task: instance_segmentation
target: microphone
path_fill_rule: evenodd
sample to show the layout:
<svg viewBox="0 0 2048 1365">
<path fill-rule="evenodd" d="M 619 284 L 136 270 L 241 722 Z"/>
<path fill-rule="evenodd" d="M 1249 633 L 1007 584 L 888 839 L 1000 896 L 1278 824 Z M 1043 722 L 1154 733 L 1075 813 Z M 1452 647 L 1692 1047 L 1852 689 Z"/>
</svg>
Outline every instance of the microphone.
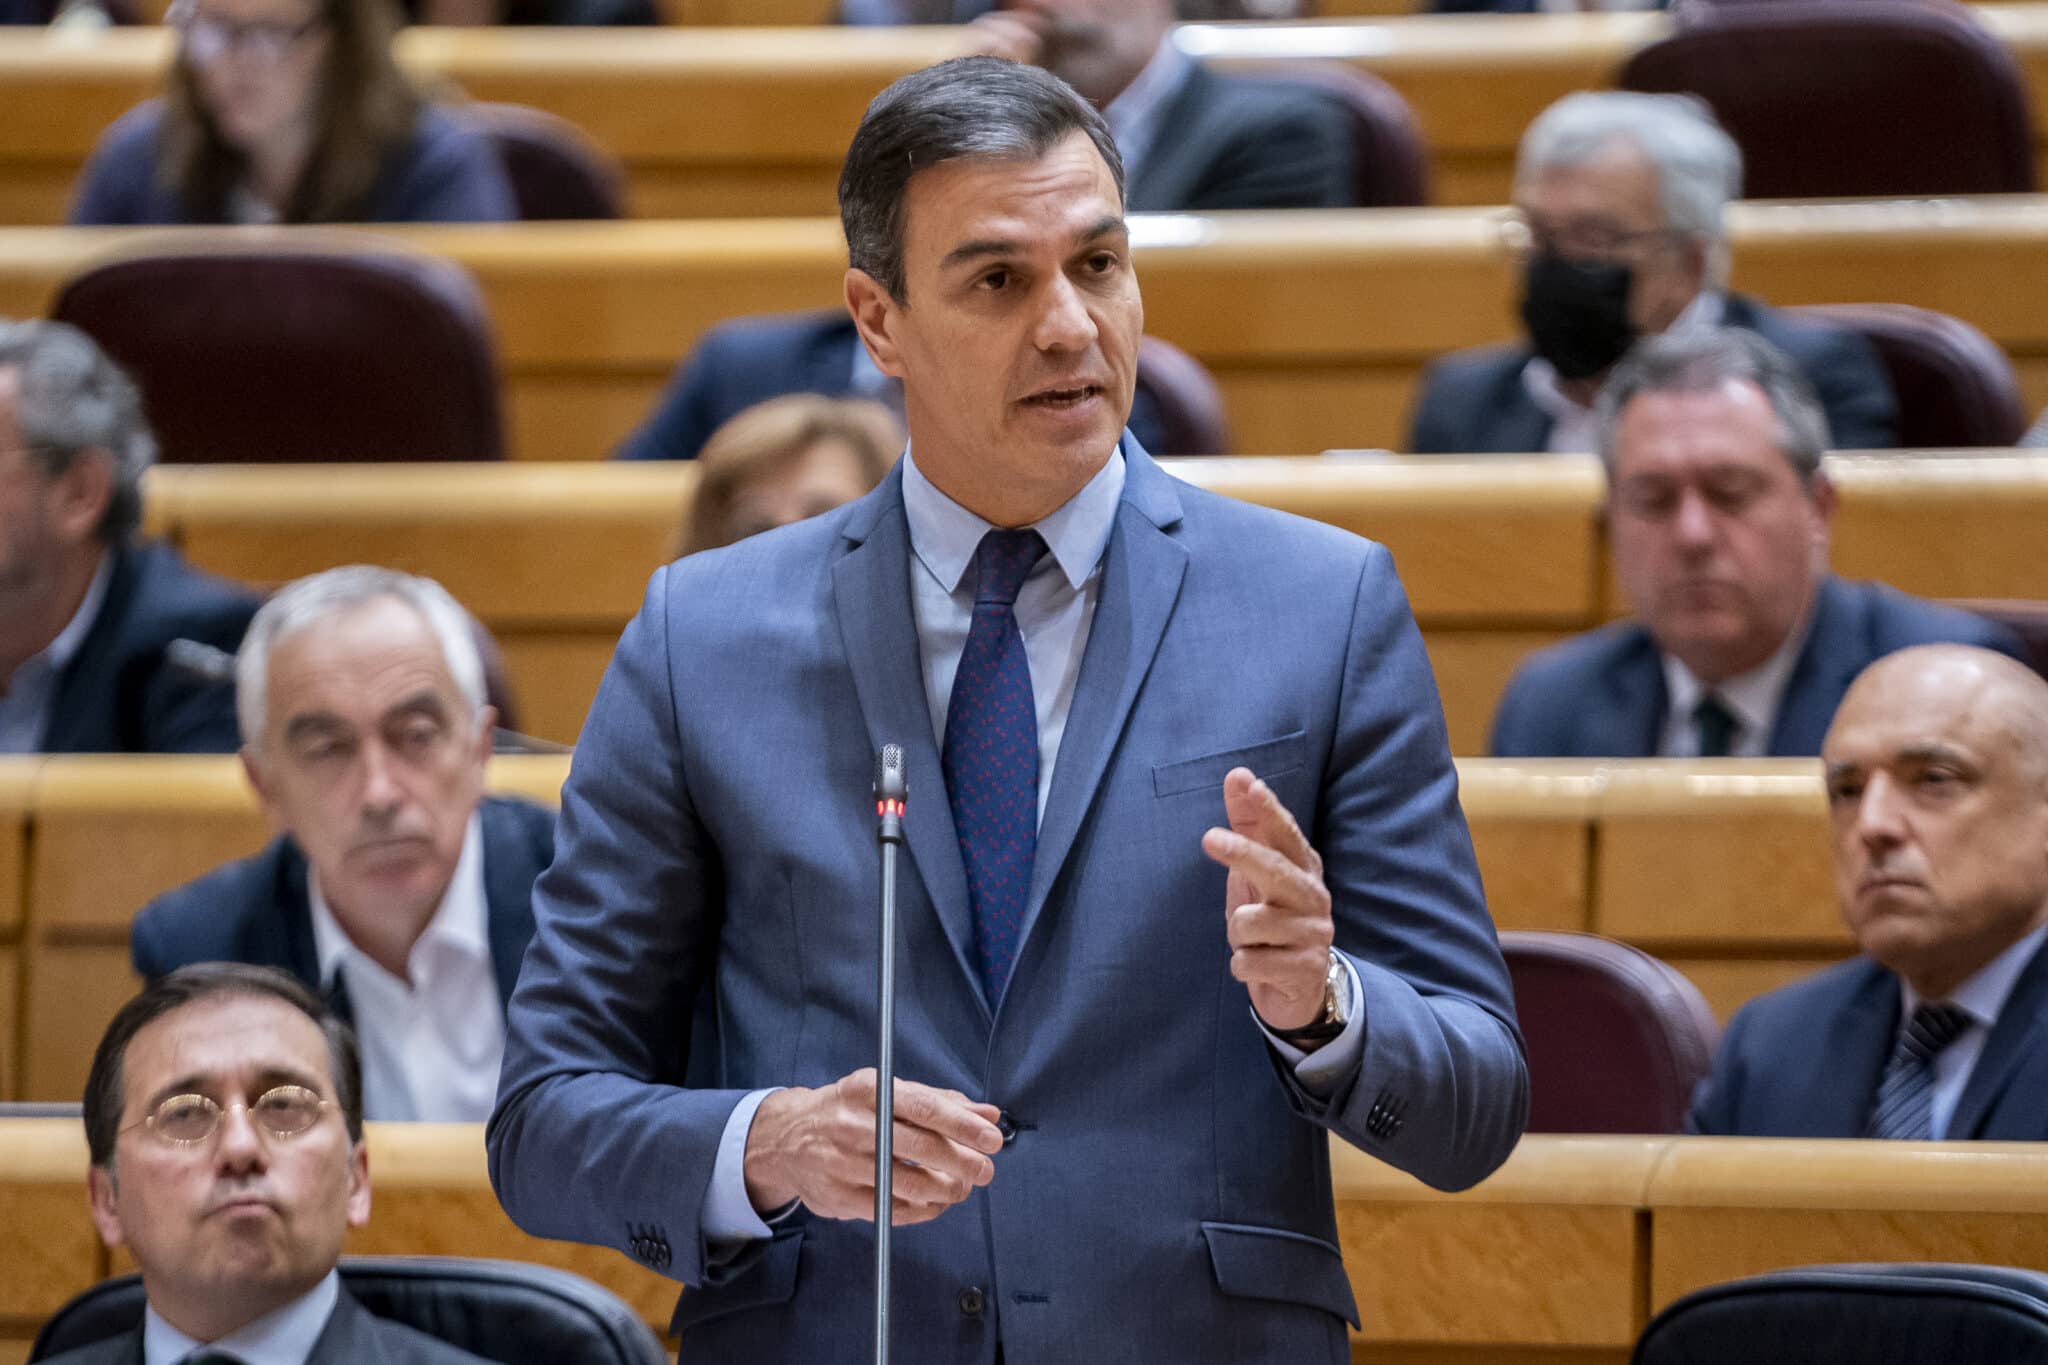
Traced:
<svg viewBox="0 0 2048 1365">
<path fill-rule="evenodd" d="M 904 838 L 903 821 L 907 807 L 907 782 L 901 745 L 885 744 L 877 754 L 874 783 L 881 868 L 880 913 L 878 920 L 878 1042 L 877 1059 L 875 1213 L 876 1237 L 874 1344 L 874 1365 L 887 1365 L 889 1357 L 890 1274 L 892 1245 L 893 1161 L 893 1023 L 895 996 L 896 859 Z"/>
</svg>

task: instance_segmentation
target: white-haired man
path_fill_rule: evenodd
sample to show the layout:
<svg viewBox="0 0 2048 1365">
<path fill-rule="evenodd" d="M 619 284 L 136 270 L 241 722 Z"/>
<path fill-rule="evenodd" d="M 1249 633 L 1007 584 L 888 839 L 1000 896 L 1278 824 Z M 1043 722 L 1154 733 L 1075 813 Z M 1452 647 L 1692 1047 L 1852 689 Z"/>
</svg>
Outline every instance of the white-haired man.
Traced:
<svg viewBox="0 0 2048 1365">
<path fill-rule="evenodd" d="M 1702 103 L 1688 96 L 1584 91 L 1561 99 L 1532 122 L 1520 145 L 1506 238 L 1522 266 L 1522 343 L 1455 354 L 1434 364 L 1422 378 L 1407 447 L 1413 453 L 1593 451 L 1597 448 L 1594 403 L 1610 370 L 1638 337 L 1719 326 L 1753 330 L 1790 356 L 1812 385 L 1826 414 L 1834 450 L 1885 448 L 1896 445 L 1897 406 L 1881 364 L 1867 340 L 1841 329 L 1793 317 L 1725 289 L 1729 258 L 1723 211 L 1742 187 L 1741 153 Z"/>
<path fill-rule="evenodd" d="M 279 837 L 257 855 L 225 866 L 152 902 L 134 921 L 130 946 L 136 970 L 152 980 L 192 961 L 227 960 L 282 967 L 333 998 L 355 1024 L 363 1045 L 366 1112 L 375 1119 L 479 1121 L 491 1111 L 503 1044 L 503 1010 L 532 930 L 530 886 L 552 856 L 553 813 L 526 802 L 483 796 L 495 715 L 485 700 L 484 669 L 466 613 L 437 583 L 388 570 L 352 565 L 302 579 L 285 587 L 256 614 L 237 662 L 237 700 L 245 769 Z"/>
</svg>

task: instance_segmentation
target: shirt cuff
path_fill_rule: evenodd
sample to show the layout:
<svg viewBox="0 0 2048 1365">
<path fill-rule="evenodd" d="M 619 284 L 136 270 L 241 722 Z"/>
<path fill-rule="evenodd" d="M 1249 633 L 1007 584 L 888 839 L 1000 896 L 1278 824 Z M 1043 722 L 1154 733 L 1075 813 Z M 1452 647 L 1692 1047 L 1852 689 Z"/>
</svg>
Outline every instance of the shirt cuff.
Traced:
<svg viewBox="0 0 2048 1365">
<path fill-rule="evenodd" d="M 778 1210 L 771 1220 L 764 1220 L 753 1207 L 745 1188 L 744 1165 L 746 1143 L 754 1116 L 763 1100 L 780 1087 L 750 1091 L 733 1109 L 724 1128 L 700 1215 L 701 1234 L 706 1244 L 731 1244 L 764 1239 L 772 1235 L 771 1222 L 781 1222 L 791 1210 Z"/>
<path fill-rule="evenodd" d="M 1346 1024 L 1340 1033 L 1313 1052 L 1306 1052 L 1277 1037 L 1251 1009 L 1253 1020 L 1275 1053 L 1293 1069 L 1295 1080 L 1312 1095 L 1326 1096 L 1334 1092 L 1345 1076 L 1355 1070 L 1363 1054 L 1365 1038 L 1362 983 L 1348 955 L 1339 953 L 1347 984 Z"/>
</svg>

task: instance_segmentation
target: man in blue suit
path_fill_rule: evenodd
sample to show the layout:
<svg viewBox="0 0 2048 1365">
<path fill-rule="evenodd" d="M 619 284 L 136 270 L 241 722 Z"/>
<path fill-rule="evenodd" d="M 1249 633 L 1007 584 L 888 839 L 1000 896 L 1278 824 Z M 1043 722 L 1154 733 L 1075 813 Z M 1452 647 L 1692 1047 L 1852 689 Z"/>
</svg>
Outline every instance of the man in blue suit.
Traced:
<svg viewBox="0 0 2048 1365">
<path fill-rule="evenodd" d="M 1812 755 L 1849 683 L 1871 660 L 1909 645 L 1946 641 L 1984 645 L 2019 656 L 2019 644 L 2006 631 L 1974 615 L 1915 599 L 1880 584 L 1847 582 L 1826 572 L 1828 530 L 1836 496 L 1821 465 L 1828 432 L 1820 407 L 1794 363 L 1753 332 L 1728 329 L 1663 336 L 1642 343 L 1618 369 L 1601 398 L 1600 447 L 1608 475 L 1607 526 L 1617 577 L 1638 618 L 1582 635 L 1532 655 L 1515 673 L 1496 711 L 1491 746 L 1495 755 L 1588 757 Z"/>
<path fill-rule="evenodd" d="M 253 593 L 194 570 L 169 546 L 140 541 L 141 479 L 155 453 L 135 386 L 81 331 L 57 322 L 0 323 L 0 752 L 230 752 L 236 744 L 232 688 L 179 662 L 172 645 L 183 641 L 232 653 L 258 605 Z"/>
<path fill-rule="evenodd" d="M 485 699 L 484 667 L 467 613 L 433 581 L 364 565 L 310 575 L 285 587 L 259 611 L 237 663 L 244 767 L 279 837 L 256 855 L 226 865 L 151 902 L 131 925 L 131 953 L 137 972 L 153 981 L 189 963 L 224 960 L 282 968 L 330 999 L 362 1039 L 367 1112 L 382 1120 L 480 1121 L 490 1113 L 502 1051 L 503 1017 L 532 928 L 532 884 L 552 856 L 553 813 L 531 802 L 483 796 L 495 716 Z"/>
<path fill-rule="evenodd" d="M 2048 867 L 2048 682 L 2004 656 L 1963 646 L 1927 646 L 1896 653 L 1866 669 L 1844 700 L 1823 748 L 1841 913 L 1864 955 L 1749 1003 L 1734 1018 L 1688 1120 L 1693 1132 L 1755 1136 L 2048 1140 Z"/>
<path fill-rule="evenodd" d="M 903 77 L 868 109 L 841 176 L 849 309 L 877 366 L 904 381 L 911 449 L 874 494 L 836 511 L 658 571 L 595 700 L 565 791 L 557 860 L 536 888 L 536 931 L 509 1014 L 505 1073 L 487 1137 L 493 1181 L 512 1218 L 535 1234 L 611 1245 L 689 1284 L 675 1315 L 685 1361 L 867 1359 L 872 1278 L 876 849 L 871 784 L 877 746 L 902 745 L 910 792 L 900 918 L 893 1334 L 903 1359 L 1020 1364 L 1120 1358 L 1345 1360 L 1354 1304 L 1336 1240 L 1326 1132 L 1446 1189 L 1476 1182 L 1506 1157 L 1524 1123 L 1527 1084 L 1508 983 L 1479 889 L 1426 656 L 1384 548 L 1176 482 L 1124 434 L 1141 320 L 1115 146 L 1094 110 L 1046 72 L 976 56 Z"/>
</svg>

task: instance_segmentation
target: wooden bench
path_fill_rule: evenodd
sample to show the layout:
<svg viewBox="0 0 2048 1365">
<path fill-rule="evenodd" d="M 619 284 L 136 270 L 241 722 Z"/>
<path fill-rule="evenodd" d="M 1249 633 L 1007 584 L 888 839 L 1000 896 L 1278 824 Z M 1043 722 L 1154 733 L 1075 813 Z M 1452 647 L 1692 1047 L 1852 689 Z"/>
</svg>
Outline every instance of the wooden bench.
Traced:
<svg viewBox="0 0 2048 1365">
<path fill-rule="evenodd" d="M 18 1058 L 21 999 L 22 945 L 26 920 L 25 871 L 27 859 L 28 813 L 35 777 L 44 760 L 30 756 L 0 757 L 0 1099 L 12 1098 L 19 1090 Z"/>
<path fill-rule="evenodd" d="M 969 39 L 954 28 L 858 29 L 681 27 L 663 30 L 410 29 L 400 36 L 399 58 L 415 75 L 457 87 L 475 99 L 533 104 L 570 118 L 626 164 L 634 210 L 643 217 L 830 214 L 841 157 L 868 99 L 898 76 L 965 50 Z M 1533 116 L 1571 90 L 1609 87 L 1631 53 L 1669 32 L 1669 17 L 1660 13 L 1358 18 L 1368 0 L 1349 0 L 1346 21 L 1288 25 L 1196 25 L 1181 30 L 1182 47 L 1227 69 L 1254 70 L 1269 60 L 1328 59 L 1351 62 L 1384 78 L 1410 102 L 1432 155 L 1437 203 L 1494 204 L 1506 200 L 1517 141 Z M 0 36 L 0 222 L 61 222 L 78 168 L 112 119 L 157 91 L 171 43 L 160 29 L 46 35 L 33 30 Z M 1979 19 L 2010 49 L 2026 74 L 2037 108 L 2048 102 L 2048 4 L 2004 4 L 1978 8 Z M 757 19 L 743 0 L 679 0 L 684 17 Z M 779 24 L 796 0 L 777 0 Z"/>
<path fill-rule="evenodd" d="M 1416 380 L 1426 364 L 1454 349 L 1508 339 L 1514 331 L 1515 276 L 1499 246 L 1496 212 L 1462 208 L 1137 218 L 1133 225 L 1149 330 L 1193 352 L 1218 378 L 1241 453 L 1267 455 L 1402 444 Z M 449 256 L 478 279 L 498 336 L 512 453 L 530 460 L 601 458 L 648 416 L 677 361 L 713 323 L 741 314 L 840 306 L 845 254 L 834 219 L 782 220 L 379 228 L 372 239 Z M 2032 302 L 2048 294 L 2048 196 L 2008 196 L 1969 200 L 1742 205 L 1732 212 L 1736 287 L 1783 305 L 1892 299 L 1952 314 L 1978 325 L 2013 358 L 2029 406 L 2048 406 L 2048 316 Z M 93 261 L 143 248 L 234 240 L 235 229 L 183 230 L 0 228 L 0 317 L 44 315 L 61 284 Z"/>
<path fill-rule="evenodd" d="M 379 562 L 437 578 L 498 634 L 531 732 L 572 742 L 621 629 L 640 604 L 652 568 L 666 560 L 695 476 L 690 465 L 598 465 L 162 467 L 148 475 L 148 523 L 205 568 L 264 587 L 344 562 Z M 1596 460 L 1580 456 L 1489 459 L 1276 459 L 1169 462 L 1175 472 L 1219 491 L 1341 526 L 1389 544 L 1429 646 L 1456 753 L 1481 754 L 1499 692 L 1526 652 L 1620 613 L 1597 520 L 1602 483 Z M 1829 466 L 1843 492 L 1834 560 L 1844 575 L 1880 578 L 1925 597 L 2029 598 L 2043 594 L 2037 530 L 2048 518 L 2048 457 L 2002 453 L 1995 456 L 1836 459 Z"/>
</svg>

